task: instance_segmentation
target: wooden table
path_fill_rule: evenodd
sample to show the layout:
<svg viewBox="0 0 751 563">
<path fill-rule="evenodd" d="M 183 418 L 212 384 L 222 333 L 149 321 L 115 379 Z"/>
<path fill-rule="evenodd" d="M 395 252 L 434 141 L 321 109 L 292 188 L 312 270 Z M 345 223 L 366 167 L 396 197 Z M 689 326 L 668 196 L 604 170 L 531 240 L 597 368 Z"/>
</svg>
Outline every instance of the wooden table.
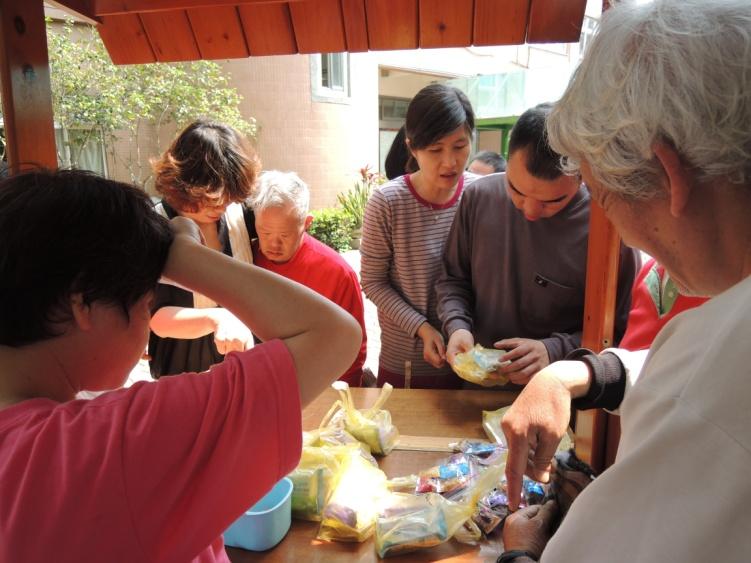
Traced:
<svg viewBox="0 0 751 563">
<path fill-rule="evenodd" d="M 512 392 L 473 390 L 437 390 L 395 389 L 385 406 L 392 414 L 392 419 L 402 435 L 455 438 L 486 438 L 482 427 L 482 410 L 494 410 L 511 403 L 516 394 Z M 291 529 L 283 541 L 270 551 L 257 553 L 235 548 L 226 548 L 232 563 L 252 561 L 329 563 L 336 562 L 363 562 L 378 561 L 373 538 L 361 543 L 325 542 L 316 539 L 319 523 L 293 520 Z M 491 537 L 476 546 L 468 546 L 452 540 L 436 547 L 388 558 L 389 561 L 495 561 L 502 550 L 500 534 L 497 530 Z M 379 465 L 389 478 L 411 474 L 432 466 L 449 455 L 445 452 L 411 451 L 395 450 L 387 456 L 379 458 Z M 339 395 L 331 388 L 321 395 L 303 411 L 302 425 L 305 430 L 314 430 Z M 358 409 L 370 406 L 379 394 L 380 388 L 352 388 L 352 394 Z"/>
</svg>

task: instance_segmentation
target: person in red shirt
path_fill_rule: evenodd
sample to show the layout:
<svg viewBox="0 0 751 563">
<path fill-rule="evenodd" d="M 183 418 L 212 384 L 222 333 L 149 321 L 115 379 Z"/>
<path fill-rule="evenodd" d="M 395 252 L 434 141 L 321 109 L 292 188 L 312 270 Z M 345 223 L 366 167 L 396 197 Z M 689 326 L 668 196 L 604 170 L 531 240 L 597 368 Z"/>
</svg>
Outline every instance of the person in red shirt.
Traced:
<svg viewBox="0 0 751 563">
<path fill-rule="evenodd" d="M 306 232 L 314 218 L 309 213 L 309 187 L 293 172 L 267 171 L 262 174 L 254 192 L 248 202 L 253 209 L 258 239 L 253 242 L 253 261 L 257 265 L 308 287 L 337 304 L 352 315 L 360 325 L 362 333 L 360 351 L 355 360 L 339 379 L 353 386 L 360 386 L 366 355 L 367 343 L 362 292 L 356 273 L 338 253 Z"/>
<path fill-rule="evenodd" d="M 351 316 L 307 288 L 201 245 L 198 225 L 183 216 L 169 221 L 156 213 L 144 191 L 82 171 L 31 171 L 0 182 L 0 375 L 0 562 L 154 561 L 199 562 L 228 561 L 220 534 L 298 463 L 301 449 L 301 409 L 327 387 L 335 373 L 350 365 L 360 345 L 360 328 Z M 151 306 L 160 277 L 210 297 L 236 314 L 264 343 L 248 351 L 233 352 L 206 373 L 179 375 L 118 390 L 141 355 L 148 337 Z M 80 390 L 108 391 L 90 400 L 74 399 Z"/>
<path fill-rule="evenodd" d="M 631 307 L 627 322 L 627 327 L 619 346 L 624 349 L 634 351 L 648 349 L 659 332 L 665 324 L 679 313 L 692 308 L 697 307 L 707 301 L 707 297 L 694 297 L 681 294 L 665 269 L 652 258 L 644 264 L 637 277 L 633 287 L 631 299 Z"/>
</svg>

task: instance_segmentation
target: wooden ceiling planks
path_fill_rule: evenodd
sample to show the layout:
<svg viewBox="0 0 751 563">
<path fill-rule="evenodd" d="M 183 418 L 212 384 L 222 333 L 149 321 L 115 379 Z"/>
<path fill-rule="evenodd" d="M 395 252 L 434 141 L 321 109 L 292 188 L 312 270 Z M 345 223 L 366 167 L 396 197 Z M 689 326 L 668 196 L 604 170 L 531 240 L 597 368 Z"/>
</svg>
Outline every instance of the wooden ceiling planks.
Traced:
<svg viewBox="0 0 751 563">
<path fill-rule="evenodd" d="M 579 42 L 586 5 L 586 0 L 532 0 L 530 10 L 528 27 L 526 39 L 526 43 L 556 43 Z"/>
<path fill-rule="evenodd" d="M 347 50 L 345 33 L 340 0 L 302 0 L 295 2 L 290 2 L 289 7 L 299 52 L 304 53 L 325 53 L 342 52 Z"/>
<path fill-rule="evenodd" d="M 201 60 L 201 56 L 186 10 L 146 13 L 140 15 L 144 28 L 154 50 L 158 62 L 172 62 L 196 60 Z"/>
<path fill-rule="evenodd" d="M 342 13 L 348 52 L 363 52 L 368 51 L 369 45 L 366 14 L 365 7 L 365 0 L 341 0 Z"/>
<path fill-rule="evenodd" d="M 260 56 L 290 54 L 298 53 L 298 49 L 289 8 L 286 3 L 247 5 L 239 6 L 239 12 L 251 56 Z"/>
<path fill-rule="evenodd" d="M 300 0 L 55 0 L 59 4 L 75 4 L 83 2 L 90 2 L 95 4 L 94 14 L 99 16 L 132 13 L 144 13 L 164 11 L 170 11 L 209 7 L 254 5 L 302 1 Z"/>
<path fill-rule="evenodd" d="M 475 0 L 473 44 L 479 46 L 506 45 L 517 45 L 525 43 L 530 0 Z"/>
<path fill-rule="evenodd" d="M 473 10 L 473 0 L 454 0 L 450 2 L 443 0 L 419 0 L 419 39 L 420 47 L 427 48 L 461 47 L 472 44 L 473 21 L 474 17 Z"/>
<path fill-rule="evenodd" d="M 187 10 L 188 17 L 193 30 L 197 46 L 203 59 L 247 58 L 249 53 L 245 39 L 241 22 L 237 10 L 234 6 L 223 6 L 211 8 L 196 8 Z"/>
<path fill-rule="evenodd" d="M 365 0 L 369 38 L 371 50 L 417 49 L 419 45 L 418 0 Z"/>
<path fill-rule="evenodd" d="M 143 64 L 156 62 L 157 58 L 147 37 L 146 32 L 138 15 L 125 15 L 103 16 L 100 23 L 97 27 L 101 38 L 114 64 Z"/>
</svg>

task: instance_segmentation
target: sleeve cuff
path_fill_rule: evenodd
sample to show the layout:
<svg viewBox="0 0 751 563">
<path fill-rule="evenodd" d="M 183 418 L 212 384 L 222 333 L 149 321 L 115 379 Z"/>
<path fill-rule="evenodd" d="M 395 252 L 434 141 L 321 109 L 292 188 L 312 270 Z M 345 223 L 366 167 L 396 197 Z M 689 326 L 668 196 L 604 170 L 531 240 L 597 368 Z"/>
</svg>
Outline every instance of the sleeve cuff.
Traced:
<svg viewBox="0 0 751 563">
<path fill-rule="evenodd" d="M 454 318 L 444 323 L 444 330 L 448 338 L 455 332 L 460 329 L 464 329 L 472 333 L 472 324 L 460 318 Z"/>
<path fill-rule="evenodd" d="M 567 355 L 566 359 L 582 361 L 587 365 L 592 375 L 592 382 L 586 395 L 574 400 L 572 404 L 576 409 L 583 410 L 595 408 L 603 408 L 609 410 L 617 410 L 625 394 L 626 371 L 618 356 L 610 352 L 595 354 L 589 350 L 580 348 Z"/>
</svg>

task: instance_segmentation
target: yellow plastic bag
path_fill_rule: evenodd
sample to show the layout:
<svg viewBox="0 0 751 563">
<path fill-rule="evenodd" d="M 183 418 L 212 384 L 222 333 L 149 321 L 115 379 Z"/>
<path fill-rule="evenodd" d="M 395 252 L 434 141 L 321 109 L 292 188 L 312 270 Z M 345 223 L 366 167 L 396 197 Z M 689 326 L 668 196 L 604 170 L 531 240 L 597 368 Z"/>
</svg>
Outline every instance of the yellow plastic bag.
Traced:
<svg viewBox="0 0 751 563">
<path fill-rule="evenodd" d="M 387 495 L 386 474 L 359 455 L 355 454 L 347 457 L 333 494 L 323 511 L 318 538 L 325 540 L 360 542 L 364 541 L 374 533 L 376 518 L 381 501 Z"/>
<path fill-rule="evenodd" d="M 483 348 L 480 344 L 476 344 L 471 350 L 457 354 L 452 367 L 455 373 L 463 379 L 469 382 L 486 387 L 506 385 L 509 381 L 507 377 L 502 375 L 497 374 L 496 370 L 511 363 L 511 361 L 501 362 L 500 358 L 508 352 L 504 350 Z"/>
<path fill-rule="evenodd" d="M 296 518 L 305 520 L 320 521 L 322 512 L 332 494 L 345 461 L 352 455 L 359 453 L 361 448 L 359 442 L 345 446 L 321 447 L 307 446 L 303 447 L 300 461 L 297 468 L 288 475 L 294 485 L 291 499 L 292 515 Z"/>
<path fill-rule="evenodd" d="M 381 408 L 390 395 L 393 388 L 389 383 L 384 385 L 378 398 L 373 406 L 367 409 L 360 410 L 356 409 L 347 383 L 342 381 L 336 381 L 331 386 L 340 393 L 341 400 L 335 402 L 332 408 L 321 423 L 322 428 L 328 426 L 336 427 L 340 425 L 355 438 L 369 446 L 372 453 L 382 455 L 388 454 L 394 447 L 398 438 L 398 431 L 391 421 L 391 416 L 389 412 Z"/>
</svg>

